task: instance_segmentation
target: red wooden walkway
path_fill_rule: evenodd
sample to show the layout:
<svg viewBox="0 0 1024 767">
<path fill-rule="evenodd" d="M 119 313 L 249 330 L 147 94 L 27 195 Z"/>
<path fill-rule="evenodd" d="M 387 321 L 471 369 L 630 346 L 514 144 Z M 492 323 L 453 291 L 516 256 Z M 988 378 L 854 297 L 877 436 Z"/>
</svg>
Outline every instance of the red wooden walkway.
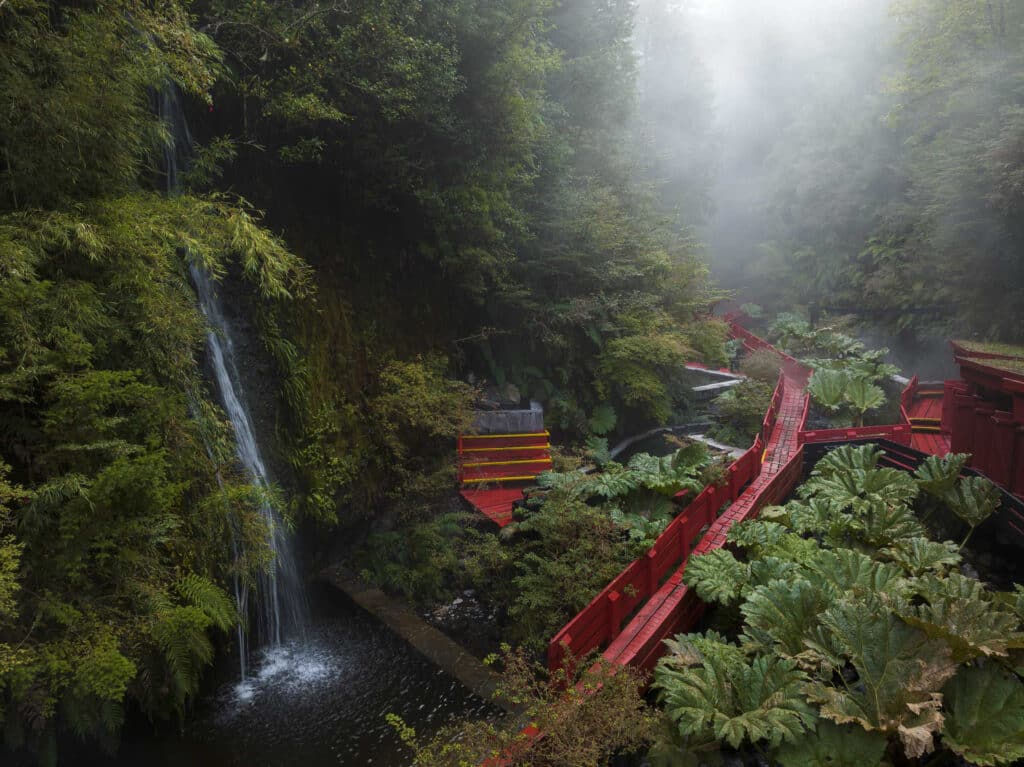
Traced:
<svg viewBox="0 0 1024 767">
<path fill-rule="evenodd" d="M 935 455 L 945 455 L 950 452 L 950 436 L 943 425 L 943 411 L 944 389 L 942 383 L 919 383 L 915 376 L 904 391 L 901 406 L 902 415 L 911 426 L 912 434 L 910 446 L 918 450 Z"/>
<path fill-rule="evenodd" d="M 792 489 L 799 478 L 802 468 L 802 454 L 797 438 L 804 410 L 803 380 L 787 377 L 784 382 L 783 394 L 775 422 L 770 433 L 760 472 L 720 516 L 714 520 L 693 552 L 700 554 L 725 545 L 727 532 L 733 524 L 754 517 L 763 506 L 783 499 Z M 678 568 L 652 596 L 602 654 L 610 662 L 650 670 L 664 651 L 663 640 L 692 626 L 703 608 L 695 593 L 681 581 L 686 564 L 685 559 Z"/>
</svg>

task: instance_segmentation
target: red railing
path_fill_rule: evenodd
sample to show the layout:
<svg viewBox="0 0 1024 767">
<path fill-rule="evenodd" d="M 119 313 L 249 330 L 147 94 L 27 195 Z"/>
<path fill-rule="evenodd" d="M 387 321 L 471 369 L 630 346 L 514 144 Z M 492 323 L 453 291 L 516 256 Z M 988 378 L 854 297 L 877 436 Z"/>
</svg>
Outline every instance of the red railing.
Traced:
<svg viewBox="0 0 1024 767">
<path fill-rule="evenodd" d="M 782 358 L 782 371 L 788 376 L 805 385 L 810 375 L 810 369 L 791 356 L 777 349 L 769 343 L 755 335 L 734 321 L 729 321 L 730 331 L 733 336 L 743 341 L 743 345 L 749 351 L 768 350 Z"/>
<path fill-rule="evenodd" d="M 582 657 L 604 646 L 618 635 L 626 618 L 653 594 L 694 548 L 702 530 L 716 519 L 719 511 L 725 504 L 736 500 L 745 486 L 759 475 L 764 444 L 759 434 L 751 447 L 727 469 L 727 482 L 721 486 L 709 485 L 669 524 L 645 555 L 630 564 L 551 639 L 548 650 L 548 665 L 553 670 L 559 667 L 566 651 L 574 657 Z"/>
<path fill-rule="evenodd" d="M 760 475 L 762 454 L 777 417 L 785 391 L 785 378 L 781 374 L 769 409 L 762 424 L 762 431 L 748 450 L 727 468 L 727 480 L 723 486 L 708 486 L 669 524 L 646 554 L 629 565 L 551 639 L 548 650 L 548 663 L 551 670 L 557 669 L 567 651 L 574 657 L 582 657 L 605 646 L 619 634 L 625 619 L 651 596 L 668 576 L 689 556 L 701 531 L 715 520 L 721 507 L 736 500 L 748 484 Z"/>
<path fill-rule="evenodd" d="M 866 439 L 886 439 L 907 446 L 911 446 L 911 426 L 907 424 L 890 424 L 886 425 L 804 431 L 798 432 L 798 444 L 837 442 Z"/>
<path fill-rule="evenodd" d="M 903 424 L 910 424 L 910 418 L 909 414 L 912 407 L 913 401 L 917 393 L 919 382 L 918 376 L 915 375 L 901 393 L 900 410 L 901 420 Z"/>
</svg>

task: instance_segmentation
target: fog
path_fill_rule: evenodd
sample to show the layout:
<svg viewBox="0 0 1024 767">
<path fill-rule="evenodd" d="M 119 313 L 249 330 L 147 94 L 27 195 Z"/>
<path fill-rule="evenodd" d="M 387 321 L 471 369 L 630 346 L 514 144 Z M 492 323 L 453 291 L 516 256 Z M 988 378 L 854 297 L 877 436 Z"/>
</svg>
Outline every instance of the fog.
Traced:
<svg viewBox="0 0 1024 767">
<path fill-rule="evenodd" d="M 664 119 L 664 105 L 678 103 L 680 94 L 703 91 L 700 105 L 692 95 L 688 104 L 708 112 L 703 124 L 682 130 L 656 125 L 649 130 L 662 141 L 655 149 L 662 161 L 660 184 L 673 172 L 704 184 L 704 203 L 697 216 L 685 198 L 673 199 L 685 223 L 691 225 L 706 248 L 715 275 L 724 286 L 737 290 L 739 301 L 778 302 L 773 287 L 751 277 L 751 268 L 765 260 L 767 251 L 779 246 L 789 222 L 777 220 L 786 201 L 809 194 L 831 178 L 823 177 L 821 161 L 803 162 L 793 153 L 795 141 L 816 151 L 832 142 L 832 134 L 854 122 L 881 120 L 877 95 L 883 86 L 894 31 L 888 0 L 785 0 L 778 2 L 755 0 L 645 0 L 639 4 L 637 34 L 641 88 L 640 121 L 648 123 Z"/>
</svg>

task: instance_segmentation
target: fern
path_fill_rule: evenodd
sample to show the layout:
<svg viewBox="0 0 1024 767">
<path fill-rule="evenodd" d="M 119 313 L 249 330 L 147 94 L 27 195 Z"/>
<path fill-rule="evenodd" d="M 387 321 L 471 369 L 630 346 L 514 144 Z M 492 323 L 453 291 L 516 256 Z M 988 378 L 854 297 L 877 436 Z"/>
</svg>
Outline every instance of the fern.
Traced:
<svg viewBox="0 0 1024 767">
<path fill-rule="evenodd" d="M 209 620 L 211 625 L 222 631 L 227 631 L 236 625 L 239 620 L 237 607 L 233 599 L 219 587 L 207 579 L 193 573 L 189 573 L 177 582 L 177 590 L 185 602 L 201 610 Z"/>
</svg>

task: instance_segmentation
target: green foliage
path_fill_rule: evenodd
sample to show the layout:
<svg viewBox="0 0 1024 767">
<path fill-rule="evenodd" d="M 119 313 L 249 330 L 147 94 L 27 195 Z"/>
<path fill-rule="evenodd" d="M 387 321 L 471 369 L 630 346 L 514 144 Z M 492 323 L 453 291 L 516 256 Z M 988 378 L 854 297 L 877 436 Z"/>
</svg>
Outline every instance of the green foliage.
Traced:
<svg viewBox="0 0 1024 767">
<path fill-rule="evenodd" d="M 838 412 L 844 404 L 846 391 L 849 380 L 848 376 L 844 371 L 825 369 L 816 370 L 808 383 L 807 390 L 813 399 L 815 403 L 832 413 Z"/>
<path fill-rule="evenodd" d="M 607 404 L 601 404 L 595 408 L 589 422 L 590 430 L 594 435 L 604 435 L 614 430 L 617 420 L 617 416 L 613 407 Z"/>
<path fill-rule="evenodd" d="M 929 495 L 941 500 L 945 498 L 954 488 L 962 470 L 969 459 L 969 454 L 950 454 L 944 457 L 929 455 L 914 473 L 915 479 L 920 487 Z"/>
<path fill-rule="evenodd" d="M 781 742 L 796 741 L 815 721 L 814 711 L 804 702 L 801 689 L 807 678 L 791 661 L 763 656 L 748 661 L 737 647 L 725 644 L 713 648 L 688 641 L 689 637 L 681 636 L 669 644 L 670 654 L 660 660 L 655 672 L 656 683 L 660 689 L 659 697 L 670 717 L 678 723 L 680 736 L 701 743 L 713 738 L 737 748 L 744 743 L 778 746 Z"/>
<path fill-rule="evenodd" d="M 586 767 L 601 767 L 617 754 L 632 753 L 646 745 L 652 738 L 655 719 L 641 694 L 647 679 L 631 667 L 617 667 L 603 660 L 569 664 L 576 669 L 571 676 L 563 672 L 549 676 L 544 669 L 535 666 L 521 650 L 513 652 L 506 644 L 500 657 L 502 672 L 495 698 L 517 707 L 524 716 L 458 723 L 444 728 L 428 742 L 418 742 L 415 731 L 395 716 L 389 715 L 389 723 L 400 732 L 403 742 L 416 753 L 412 764 L 418 767 L 460 767 L 498 758 L 511 767 L 554 767 L 570 764 Z M 521 721 L 528 721 L 545 735 L 535 740 L 521 732 Z"/>
<path fill-rule="evenodd" d="M 751 443 L 760 430 L 765 413 L 771 401 L 774 385 L 750 378 L 728 389 L 713 401 L 721 421 L 711 429 L 710 434 L 715 438 L 732 445 L 745 445 Z"/>
<path fill-rule="evenodd" d="M 997 510 L 1001 503 L 1001 497 L 997 488 L 989 481 L 982 477 L 967 477 L 960 480 L 943 496 L 943 500 L 956 516 L 969 526 L 969 531 L 961 544 L 961 549 L 976 528 Z"/>
<path fill-rule="evenodd" d="M 740 362 L 740 371 L 747 376 L 774 386 L 778 379 L 782 365 L 782 357 L 771 349 L 760 349 L 743 356 Z"/>
<path fill-rule="evenodd" d="M 1024 689 L 1019 680 L 994 665 L 987 664 L 961 668 L 944 688 L 944 707 L 947 712 L 943 728 L 943 742 L 952 750 L 974 764 L 990 766 L 1010 764 L 1024 756 Z"/>
<path fill-rule="evenodd" d="M 153 5 L 116 1 L 72 6 L 26 1 L 0 8 L 0 87 L 4 100 L 0 126 L 0 427 L 5 436 L 0 454 L 0 699 L 6 713 L 4 743 L 52 759 L 58 736 L 68 732 L 114 750 L 126 700 L 153 718 L 183 713 L 215 651 L 211 636 L 237 625 L 237 608 L 219 585 L 235 573 L 247 584 L 270 558 L 257 492 L 238 475 L 229 426 L 211 399 L 198 362 L 205 349 L 206 326 L 188 279 L 191 265 L 208 271 L 218 284 L 231 272 L 268 316 L 311 291 L 309 269 L 260 223 L 260 215 L 244 201 L 224 194 L 159 196 L 150 188 L 170 186 L 161 160 L 173 130 L 152 108 L 154 94 L 170 97 L 173 87 L 203 102 L 219 74 L 220 53 L 178 2 Z M 214 163 L 231 152 L 220 142 L 197 170 L 212 179 Z M 232 564 L 231 533 L 237 530 L 248 557 Z M 282 351 L 287 344 L 280 331 L 264 338 Z"/>
<path fill-rule="evenodd" d="M 742 618 L 735 645 L 712 631 L 668 641 L 669 653 L 660 663 L 654 680 L 678 735 L 658 743 L 659 758 L 670 759 L 682 752 L 703 753 L 720 745 L 758 747 L 782 764 L 876 764 L 883 753 L 898 765 L 945 747 L 983 764 L 1008 763 L 1016 757 L 1020 736 L 1016 713 L 1003 716 L 1001 702 L 1015 712 L 1024 683 L 994 665 L 1000 661 L 1012 666 L 1012 655 L 1024 642 L 1018 593 L 992 593 L 981 583 L 954 570 L 962 560 L 956 543 L 931 541 L 912 511 L 920 487 L 930 487 L 948 468 L 937 463 L 915 478 L 876 467 L 880 454 L 875 446 L 845 446 L 823 457 L 798 492 L 804 500 L 764 510 L 765 519 L 743 522 L 729 531 L 731 550 L 717 549 L 689 560 L 683 578 L 702 600 L 725 605 Z M 774 689 L 771 717 L 758 701 L 759 675 L 771 666 L 800 675 L 801 683 Z M 991 704 L 992 723 L 973 727 Z M 1005 758 L 995 741 L 1005 741 Z"/>
<path fill-rule="evenodd" d="M 882 763 L 882 758 L 887 746 L 887 739 L 878 733 L 865 730 L 856 725 L 837 725 L 827 720 L 819 720 L 815 730 L 794 743 L 783 745 L 776 753 L 779 763 L 785 766 L 818 767 L 875 767 Z"/>
<path fill-rule="evenodd" d="M 468 519 L 463 514 L 446 514 L 399 531 L 377 532 L 370 535 L 357 560 L 364 577 L 390 591 L 398 593 L 418 603 L 426 603 L 448 598 L 453 585 L 450 574 L 458 569 L 458 542 L 468 534 L 463 530 Z"/>
</svg>

